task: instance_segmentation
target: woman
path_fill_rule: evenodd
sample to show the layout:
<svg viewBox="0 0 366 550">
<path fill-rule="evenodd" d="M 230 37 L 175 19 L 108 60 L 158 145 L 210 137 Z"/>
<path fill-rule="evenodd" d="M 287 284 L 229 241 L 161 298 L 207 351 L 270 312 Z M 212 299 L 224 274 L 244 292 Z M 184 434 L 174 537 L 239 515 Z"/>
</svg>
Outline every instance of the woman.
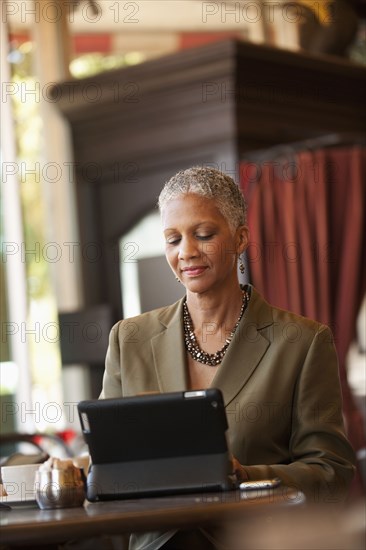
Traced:
<svg viewBox="0 0 366 550">
<path fill-rule="evenodd" d="M 284 484 L 302 490 L 312 502 L 338 502 L 344 498 L 353 474 L 353 452 L 344 434 L 336 353 L 330 331 L 326 326 L 269 305 L 251 285 L 240 287 L 237 274 L 238 261 L 248 245 L 248 229 L 246 225 L 246 206 L 242 194 L 231 178 L 214 169 L 196 167 L 178 173 L 164 187 L 158 199 L 166 245 L 166 258 L 173 272 L 186 289 L 186 297 L 172 305 L 120 322 L 112 328 L 104 378 L 102 397 L 118 397 L 153 391 L 164 392 L 216 386 L 223 392 L 229 426 L 229 444 L 234 456 L 233 464 L 239 480 L 257 480 L 279 476 Z M 166 534 L 153 533 L 131 538 L 132 548 L 178 548 L 179 534 L 168 540 L 175 532 Z M 204 549 L 207 539 L 203 539 L 196 547 Z"/>
</svg>

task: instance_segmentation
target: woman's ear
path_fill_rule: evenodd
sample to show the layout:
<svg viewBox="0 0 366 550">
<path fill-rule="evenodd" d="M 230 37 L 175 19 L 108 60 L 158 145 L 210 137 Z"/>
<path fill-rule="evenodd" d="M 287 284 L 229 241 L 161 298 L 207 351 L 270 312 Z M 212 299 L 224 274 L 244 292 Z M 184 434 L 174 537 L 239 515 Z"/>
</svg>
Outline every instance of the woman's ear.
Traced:
<svg viewBox="0 0 366 550">
<path fill-rule="evenodd" d="M 238 227 L 237 232 L 237 243 L 238 243 L 237 247 L 238 253 L 239 255 L 243 253 L 246 249 L 248 247 L 249 241 L 249 228 L 245 225 L 243 225 Z"/>
</svg>

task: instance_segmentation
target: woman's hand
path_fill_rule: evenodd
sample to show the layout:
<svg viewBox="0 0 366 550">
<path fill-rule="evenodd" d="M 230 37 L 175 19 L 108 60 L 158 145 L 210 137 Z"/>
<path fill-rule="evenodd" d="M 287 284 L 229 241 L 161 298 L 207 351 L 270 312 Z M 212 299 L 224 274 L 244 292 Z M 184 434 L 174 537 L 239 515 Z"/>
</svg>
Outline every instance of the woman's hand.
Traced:
<svg viewBox="0 0 366 550">
<path fill-rule="evenodd" d="M 248 480 L 248 476 L 244 468 L 235 457 L 232 456 L 232 461 L 233 473 L 235 476 L 237 481 L 240 483 L 240 482 Z"/>
</svg>

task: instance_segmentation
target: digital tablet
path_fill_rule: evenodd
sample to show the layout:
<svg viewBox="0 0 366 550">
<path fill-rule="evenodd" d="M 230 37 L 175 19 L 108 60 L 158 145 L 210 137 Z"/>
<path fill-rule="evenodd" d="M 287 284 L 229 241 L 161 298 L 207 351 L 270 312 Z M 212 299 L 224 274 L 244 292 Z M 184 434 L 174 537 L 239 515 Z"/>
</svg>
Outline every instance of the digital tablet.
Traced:
<svg viewBox="0 0 366 550">
<path fill-rule="evenodd" d="M 111 399 L 82 401 L 78 405 L 81 427 L 90 452 L 92 462 L 87 481 L 87 496 L 89 500 L 117 499 L 152 495 L 229 489 L 233 487 L 230 475 L 232 467 L 227 445 L 226 432 L 228 427 L 222 395 L 218 389 L 202 390 L 156 394 L 146 394 L 137 396 Z"/>
</svg>

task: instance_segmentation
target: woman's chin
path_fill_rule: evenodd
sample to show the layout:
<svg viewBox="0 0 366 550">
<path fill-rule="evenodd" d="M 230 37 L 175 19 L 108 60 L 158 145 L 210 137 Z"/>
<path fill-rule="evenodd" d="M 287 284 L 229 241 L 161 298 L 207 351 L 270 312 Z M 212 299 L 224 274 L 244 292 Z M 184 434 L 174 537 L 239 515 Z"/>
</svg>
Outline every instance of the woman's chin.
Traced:
<svg viewBox="0 0 366 550">
<path fill-rule="evenodd" d="M 202 280 L 202 278 L 194 278 L 186 279 L 182 281 L 187 291 L 200 294 L 208 291 L 213 287 L 212 282 L 206 280 Z"/>
</svg>

